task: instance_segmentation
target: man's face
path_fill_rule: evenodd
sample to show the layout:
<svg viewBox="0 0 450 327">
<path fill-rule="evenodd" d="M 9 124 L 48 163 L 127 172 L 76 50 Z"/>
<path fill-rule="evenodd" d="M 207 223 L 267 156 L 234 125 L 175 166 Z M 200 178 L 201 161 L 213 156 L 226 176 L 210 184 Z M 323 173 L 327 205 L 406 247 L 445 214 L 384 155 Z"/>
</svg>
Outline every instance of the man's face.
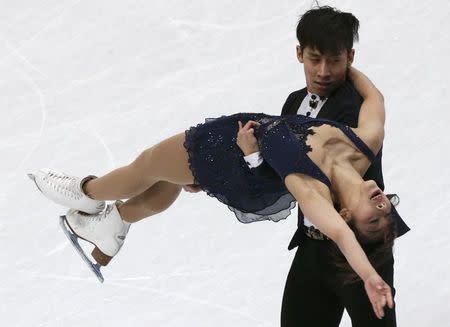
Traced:
<svg viewBox="0 0 450 327">
<path fill-rule="evenodd" d="M 345 50 L 342 51 L 338 54 L 324 54 L 314 48 L 308 46 L 301 50 L 300 46 L 297 46 L 297 56 L 299 61 L 304 64 L 304 69 L 307 86 L 308 91 L 323 96 L 329 96 L 331 92 L 341 85 L 345 81 L 347 70 L 353 61 L 354 55 L 354 50 L 349 51 Z"/>
</svg>

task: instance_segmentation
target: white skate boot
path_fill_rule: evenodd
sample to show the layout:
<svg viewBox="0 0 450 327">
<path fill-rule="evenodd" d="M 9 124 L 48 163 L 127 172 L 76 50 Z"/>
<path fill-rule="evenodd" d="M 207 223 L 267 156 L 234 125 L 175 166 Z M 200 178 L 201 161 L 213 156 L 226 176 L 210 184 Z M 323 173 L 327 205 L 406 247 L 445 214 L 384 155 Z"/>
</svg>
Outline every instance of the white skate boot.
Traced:
<svg viewBox="0 0 450 327">
<path fill-rule="evenodd" d="M 34 182 L 43 195 L 54 202 L 63 206 L 91 214 L 95 214 L 101 212 L 105 207 L 105 202 L 103 201 L 95 200 L 87 196 L 82 189 L 83 184 L 89 180 L 96 178 L 95 176 L 88 176 L 84 178 L 80 178 L 57 172 L 45 169 L 41 169 L 34 174 L 27 174 Z"/>
<path fill-rule="evenodd" d="M 103 212 L 91 215 L 84 214 L 76 210 L 70 209 L 65 216 L 60 216 L 60 223 L 66 235 L 92 271 L 96 274 L 100 281 L 103 282 L 103 277 L 100 271 L 100 266 L 106 266 L 110 261 L 118 252 L 123 244 L 131 224 L 123 221 L 118 211 L 117 206 L 123 203 L 120 200 L 113 204 L 109 204 Z M 78 237 L 93 244 L 95 247 L 91 254 L 97 263 L 95 264 L 89 259 L 82 249 L 78 242 Z"/>
</svg>

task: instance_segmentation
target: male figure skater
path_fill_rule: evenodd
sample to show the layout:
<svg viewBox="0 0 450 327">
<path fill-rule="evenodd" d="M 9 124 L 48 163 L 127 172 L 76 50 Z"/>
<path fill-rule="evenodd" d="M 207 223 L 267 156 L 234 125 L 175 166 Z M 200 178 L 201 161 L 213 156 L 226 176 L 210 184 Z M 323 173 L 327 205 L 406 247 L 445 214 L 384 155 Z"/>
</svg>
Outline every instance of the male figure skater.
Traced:
<svg viewBox="0 0 450 327">
<path fill-rule="evenodd" d="M 324 118 L 340 122 L 352 127 L 356 127 L 362 99 L 351 84 L 346 78 L 347 71 L 354 59 L 353 42 L 358 39 L 359 20 L 353 15 L 324 5 L 308 11 L 301 17 L 297 27 L 297 36 L 299 44 L 296 48 L 298 61 L 303 64 L 307 87 L 294 92 L 289 95 L 282 109 L 282 115 L 291 115 L 300 114 L 312 117 Z M 298 248 L 285 285 L 281 314 L 281 327 L 331 327 L 339 326 L 345 308 L 348 312 L 354 327 L 396 326 L 395 309 L 386 308 L 384 319 L 377 319 L 365 291 L 363 282 L 348 283 L 336 278 L 338 271 L 330 258 L 330 251 L 333 244 L 303 216 L 302 210 L 298 210 L 298 227 L 287 249 Z M 275 173 L 260 155 L 258 145 L 253 133 L 255 125 L 248 123 L 242 127 L 238 136 L 238 144 L 244 152 L 246 161 L 256 174 L 270 175 Z M 380 152 L 377 158 L 364 177 L 367 180 L 375 180 L 380 188 L 384 189 Z M 383 279 L 389 284 L 395 294 L 393 280 L 394 260 L 391 256 L 385 259 L 378 272 Z M 397 238 L 410 230 L 394 208 L 393 217 L 396 224 Z"/>
</svg>

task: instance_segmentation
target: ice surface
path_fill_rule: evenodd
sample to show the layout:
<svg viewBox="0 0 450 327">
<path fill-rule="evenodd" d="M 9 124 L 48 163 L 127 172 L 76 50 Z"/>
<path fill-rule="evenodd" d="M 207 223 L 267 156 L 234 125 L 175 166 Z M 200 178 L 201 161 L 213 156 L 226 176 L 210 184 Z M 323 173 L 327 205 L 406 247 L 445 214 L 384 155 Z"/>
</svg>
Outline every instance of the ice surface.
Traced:
<svg viewBox="0 0 450 327">
<path fill-rule="evenodd" d="M 283 287 L 294 253 L 285 249 L 296 226 L 295 214 L 281 223 L 239 224 L 226 207 L 205 195 L 183 194 L 171 210 L 133 226 L 122 252 L 103 270 L 106 281 L 102 286 L 70 247 L 58 224 L 58 216 L 66 211 L 44 199 L 35 189 L 25 174 L 38 168 L 49 167 L 77 174 L 102 174 L 128 162 L 149 145 L 210 117 L 242 111 L 252 111 L 278 114 L 288 93 L 304 86 L 302 68 L 295 59 L 295 28 L 298 15 L 310 7 L 313 1 L 236 1 L 174 0 L 128 1 L 23 0 L 2 2 L 0 13 L 0 110 L 2 121 L 0 132 L 0 314 L 2 326 L 164 326 L 269 327 L 278 326 Z M 400 211 L 413 230 L 397 242 L 395 255 L 398 326 L 449 326 L 448 313 L 450 298 L 450 244 L 449 101 L 450 1 L 320 1 L 353 12 L 361 21 L 361 41 L 356 46 L 356 65 L 370 76 L 384 93 L 388 111 L 384 166 L 387 189 L 401 194 Z M 349 319 L 345 316 L 341 326 L 351 326 Z"/>
</svg>

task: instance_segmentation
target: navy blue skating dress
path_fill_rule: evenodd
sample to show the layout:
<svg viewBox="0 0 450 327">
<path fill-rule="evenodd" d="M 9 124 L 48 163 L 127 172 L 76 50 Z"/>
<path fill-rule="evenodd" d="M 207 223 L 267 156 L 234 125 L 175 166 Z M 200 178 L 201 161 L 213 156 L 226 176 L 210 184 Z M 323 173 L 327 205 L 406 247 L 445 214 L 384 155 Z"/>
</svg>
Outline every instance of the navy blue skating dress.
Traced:
<svg viewBox="0 0 450 327">
<path fill-rule="evenodd" d="M 272 116 L 260 113 L 239 113 L 233 115 L 210 119 L 186 131 L 185 147 L 189 156 L 189 164 L 196 184 L 200 186 L 207 194 L 216 198 L 228 206 L 235 214 L 238 220 L 244 223 L 266 220 L 278 221 L 287 217 L 296 204 L 294 198 L 287 189 L 284 183 L 284 179 L 288 174 L 296 172 L 310 176 L 324 183 L 330 188 L 331 183 L 327 177 L 306 154 L 312 150 L 306 143 L 307 136 L 314 133 L 310 127 L 328 124 L 339 128 L 372 162 L 376 157 L 364 142 L 348 127 L 339 123 L 324 119 L 309 118 L 301 115 L 283 116 Z M 274 169 L 277 174 L 271 177 L 257 175 L 252 173 L 243 158 L 243 154 L 236 143 L 238 128 L 238 120 L 245 124 L 249 119 L 261 123 L 260 127 L 255 129 L 255 135 L 259 143 L 261 154 L 268 164 Z"/>
</svg>

